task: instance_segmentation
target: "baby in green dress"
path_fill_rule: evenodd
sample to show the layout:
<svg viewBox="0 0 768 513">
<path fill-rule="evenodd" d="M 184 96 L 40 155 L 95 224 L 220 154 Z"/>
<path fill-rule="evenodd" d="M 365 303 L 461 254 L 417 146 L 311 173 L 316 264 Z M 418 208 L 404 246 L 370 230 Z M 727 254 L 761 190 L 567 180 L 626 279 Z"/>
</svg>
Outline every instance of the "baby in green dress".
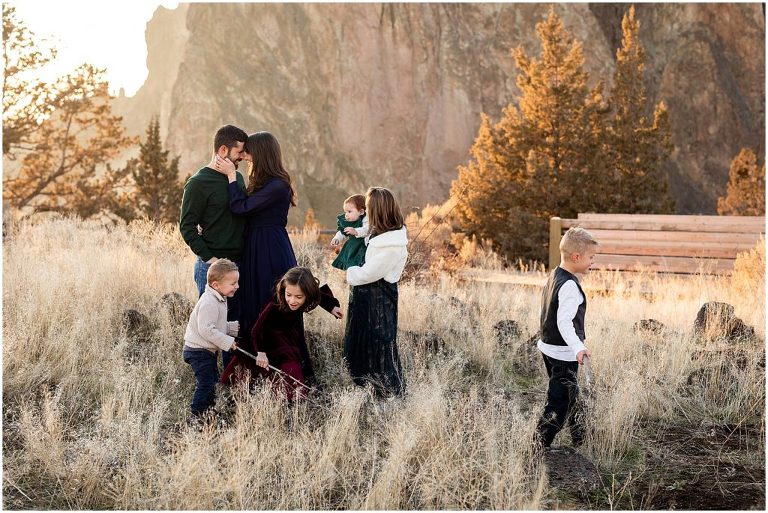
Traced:
<svg viewBox="0 0 768 513">
<path fill-rule="evenodd" d="M 347 239 L 332 264 L 333 267 L 343 270 L 353 266 L 359 266 L 363 263 L 366 249 L 365 238 L 369 232 L 367 216 L 365 214 L 365 197 L 359 194 L 348 197 L 343 204 L 344 213 L 337 216 L 337 232 L 331 241 L 331 246 L 337 246 Z"/>
</svg>

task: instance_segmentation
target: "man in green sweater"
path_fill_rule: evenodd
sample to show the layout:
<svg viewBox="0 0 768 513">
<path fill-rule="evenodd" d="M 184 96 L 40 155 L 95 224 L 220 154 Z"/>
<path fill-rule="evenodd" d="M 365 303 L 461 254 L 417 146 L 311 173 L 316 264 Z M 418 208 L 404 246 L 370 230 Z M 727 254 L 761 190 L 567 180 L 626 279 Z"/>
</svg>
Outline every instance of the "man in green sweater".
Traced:
<svg viewBox="0 0 768 513">
<path fill-rule="evenodd" d="M 188 179 L 184 187 L 179 226 L 181 234 L 187 244 L 198 257 L 194 269 L 194 278 L 200 295 L 204 293 L 207 280 L 207 271 L 211 264 L 220 258 L 228 258 L 240 266 L 244 243 L 243 238 L 245 220 L 241 217 L 233 214 L 229 208 L 228 185 L 228 178 L 213 169 L 215 155 L 228 159 L 236 165 L 242 160 L 244 145 L 248 135 L 243 130 L 232 125 L 227 125 L 217 130 L 214 141 L 214 154 L 210 163 Z M 237 292 L 232 298 L 228 298 L 228 320 L 239 320 L 239 300 Z M 237 183 L 244 191 L 245 187 L 243 176 L 237 172 Z M 222 352 L 225 367 L 229 358 Z"/>
</svg>

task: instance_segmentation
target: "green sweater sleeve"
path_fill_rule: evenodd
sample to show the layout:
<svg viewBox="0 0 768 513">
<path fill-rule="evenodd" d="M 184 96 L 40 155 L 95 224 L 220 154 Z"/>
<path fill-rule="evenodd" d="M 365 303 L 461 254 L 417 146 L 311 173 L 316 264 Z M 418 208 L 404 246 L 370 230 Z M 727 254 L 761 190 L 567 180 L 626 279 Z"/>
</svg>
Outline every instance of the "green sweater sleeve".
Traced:
<svg viewBox="0 0 768 513">
<path fill-rule="evenodd" d="M 179 227 L 182 236 L 187 245 L 204 261 L 211 259 L 214 255 L 198 232 L 197 227 L 201 220 L 205 207 L 205 199 L 198 184 L 191 179 L 185 184 L 182 202 Z"/>
</svg>

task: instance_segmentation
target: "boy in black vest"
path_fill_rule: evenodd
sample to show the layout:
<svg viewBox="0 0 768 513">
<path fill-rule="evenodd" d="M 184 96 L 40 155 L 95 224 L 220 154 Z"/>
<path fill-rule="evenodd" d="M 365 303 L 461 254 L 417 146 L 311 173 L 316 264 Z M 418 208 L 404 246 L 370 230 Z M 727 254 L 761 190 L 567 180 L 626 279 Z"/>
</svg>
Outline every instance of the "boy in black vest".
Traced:
<svg viewBox="0 0 768 513">
<path fill-rule="evenodd" d="M 560 241 L 561 263 L 550 275 L 542 296 L 540 336 L 537 346 L 542 353 L 549 381 L 546 405 L 538 423 L 536 436 L 544 447 L 549 447 L 556 435 L 568 421 L 570 426 L 573 447 L 582 445 L 584 433 L 579 413 L 577 378 L 578 366 L 583 363 L 584 356 L 592 356 L 585 346 L 585 327 L 586 297 L 575 274 L 588 273 L 599 245 L 589 232 L 581 228 L 570 228 Z"/>
</svg>

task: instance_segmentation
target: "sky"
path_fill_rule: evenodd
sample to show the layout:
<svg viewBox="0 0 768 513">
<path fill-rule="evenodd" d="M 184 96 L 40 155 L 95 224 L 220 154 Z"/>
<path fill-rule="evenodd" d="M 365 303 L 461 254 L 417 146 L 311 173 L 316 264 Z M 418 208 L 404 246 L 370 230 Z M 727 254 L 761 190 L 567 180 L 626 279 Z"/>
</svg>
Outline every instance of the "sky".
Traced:
<svg viewBox="0 0 768 513">
<path fill-rule="evenodd" d="M 58 51 L 57 59 L 46 67 L 41 74 L 42 78 L 53 79 L 74 70 L 79 65 L 87 62 L 101 68 L 106 68 L 106 78 L 114 95 L 123 87 L 126 95 L 133 96 L 147 78 L 145 33 L 146 25 L 159 5 L 174 10 L 178 5 L 179 1 L 159 0 L 68 0 L 64 1 L 40 0 L 17 0 L 8 2 L 16 8 L 17 17 L 34 33 L 36 41 L 47 40 L 39 46 L 54 46 Z"/>
</svg>

